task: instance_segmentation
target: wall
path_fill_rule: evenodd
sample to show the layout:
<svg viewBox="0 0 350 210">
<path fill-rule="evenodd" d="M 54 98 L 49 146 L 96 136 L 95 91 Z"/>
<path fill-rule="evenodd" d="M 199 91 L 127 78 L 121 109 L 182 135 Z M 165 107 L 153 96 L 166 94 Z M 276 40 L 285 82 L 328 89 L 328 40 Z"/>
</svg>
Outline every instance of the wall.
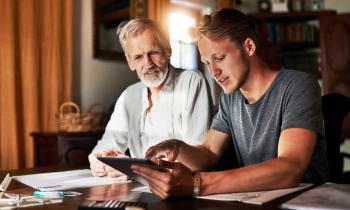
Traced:
<svg viewBox="0 0 350 210">
<path fill-rule="evenodd" d="M 129 85 L 137 81 L 138 81 L 136 74 L 130 71 L 126 63 L 127 62 L 106 61 L 93 58 L 93 15 L 92 0 L 74 0 L 74 36 L 73 40 L 74 46 L 74 52 L 73 99 L 80 104 L 83 111 L 86 111 L 90 105 L 96 102 L 104 102 L 108 107 L 115 102 L 124 89 Z"/>
<path fill-rule="evenodd" d="M 329 9 L 336 10 L 338 14 L 339 13 L 349 13 L 350 11 L 350 4 L 348 0 L 324 0 L 324 3 L 325 9 Z"/>
</svg>

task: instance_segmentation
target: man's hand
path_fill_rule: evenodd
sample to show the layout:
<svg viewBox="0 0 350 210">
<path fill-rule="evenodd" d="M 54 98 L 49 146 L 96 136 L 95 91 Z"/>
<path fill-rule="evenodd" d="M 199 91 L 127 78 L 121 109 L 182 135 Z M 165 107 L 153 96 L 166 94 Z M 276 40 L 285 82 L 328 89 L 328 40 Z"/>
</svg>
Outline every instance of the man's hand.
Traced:
<svg viewBox="0 0 350 210">
<path fill-rule="evenodd" d="M 92 153 L 88 156 L 90 164 L 91 171 L 94 176 L 103 177 L 101 176 L 106 176 L 114 178 L 117 178 L 117 181 L 122 181 L 127 180 L 127 176 L 122 173 L 103 163 L 96 158 L 99 157 L 103 157 L 107 156 L 114 157 L 128 157 L 118 151 L 110 150 L 106 151 L 105 151 L 94 153 Z"/>
<path fill-rule="evenodd" d="M 100 177 L 105 176 L 107 175 L 107 171 L 105 169 L 105 164 L 104 164 L 97 159 L 97 157 L 101 157 L 102 155 L 101 151 L 96 153 L 91 153 L 88 157 L 90 164 L 91 173 L 95 176 Z"/>
<path fill-rule="evenodd" d="M 163 160 L 159 160 L 160 165 L 170 170 L 165 172 L 156 170 L 138 165 L 131 165 L 133 172 L 145 178 L 145 179 L 149 184 L 151 192 L 155 193 L 157 195 L 163 199 L 171 197 L 187 197 L 193 195 L 194 181 L 193 176 L 191 170 L 186 167 L 179 162 L 171 162 Z"/>
<path fill-rule="evenodd" d="M 163 159 L 165 158 L 170 161 L 174 161 L 176 160 L 179 153 L 180 148 L 182 141 L 174 139 L 170 139 L 172 140 L 166 140 L 149 148 L 146 153 L 145 156 L 147 158 L 152 160 L 159 159 Z"/>
</svg>

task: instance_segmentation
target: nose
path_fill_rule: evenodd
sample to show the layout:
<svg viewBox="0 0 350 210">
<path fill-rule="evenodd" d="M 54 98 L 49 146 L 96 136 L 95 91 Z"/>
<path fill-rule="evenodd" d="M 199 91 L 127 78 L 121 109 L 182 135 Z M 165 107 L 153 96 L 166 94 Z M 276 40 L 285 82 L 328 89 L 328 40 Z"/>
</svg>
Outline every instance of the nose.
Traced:
<svg viewBox="0 0 350 210">
<path fill-rule="evenodd" d="M 154 63 L 151 56 L 147 54 L 144 56 L 145 60 L 144 58 L 145 66 L 148 68 L 153 67 Z"/>
<path fill-rule="evenodd" d="M 221 69 L 214 64 L 210 64 L 209 66 L 208 64 L 208 68 L 210 73 L 213 78 L 215 78 L 220 75 L 222 71 L 221 70 Z"/>
</svg>

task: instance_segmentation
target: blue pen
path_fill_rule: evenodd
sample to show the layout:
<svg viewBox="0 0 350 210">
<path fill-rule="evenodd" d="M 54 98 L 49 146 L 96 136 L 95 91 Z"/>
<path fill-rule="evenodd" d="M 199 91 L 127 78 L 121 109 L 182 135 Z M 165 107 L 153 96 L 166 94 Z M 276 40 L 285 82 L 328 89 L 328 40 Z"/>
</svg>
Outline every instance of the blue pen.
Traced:
<svg viewBox="0 0 350 210">
<path fill-rule="evenodd" d="M 64 198 L 66 196 L 75 196 L 80 195 L 83 193 L 70 191 L 65 192 L 61 191 L 34 191 L 33 194 L 34 197 L 43 198 L 60 199 Z"/>
</svg>

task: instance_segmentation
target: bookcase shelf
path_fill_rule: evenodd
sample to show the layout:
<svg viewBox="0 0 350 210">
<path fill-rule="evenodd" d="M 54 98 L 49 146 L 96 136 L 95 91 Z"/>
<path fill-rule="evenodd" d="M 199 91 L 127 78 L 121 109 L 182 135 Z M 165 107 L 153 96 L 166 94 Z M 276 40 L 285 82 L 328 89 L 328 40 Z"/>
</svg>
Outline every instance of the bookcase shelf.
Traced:
<svg viewBox="0 0 350 210">
<path fill-rule="evenodd" d="M 286 42 L 272 43 L 270 42 L 266 44 L 273 47 L 279 47 L 283 50 L 302 50 L 307 49 L 318 48 L 320 47 L 320 43 L 315 41 L 316 42 L 309 42 L 302 41 L 298 42 Z"/>
<path fill-rule="evenodd" d="M 285 21 L 289 22 L 292 21 L 302 21 L 315 19 L 325 15 L 325 14 L 329 15 L 330 14 L 336 14 L 336 12 L 332 10 L 323 10 L 319 11 L 312 11 L 292 12 L 288 12 L 268 13 L 258 13 L 251 15 L 255 18 L 260 19 L 270 20 Z"/>
<path fill-rule="evenodd" d="M 319 50 L 320 46 L 319 19 L 328 15 L 333 15 L 337 12 L 330 10 L 325 10 L 323 11 L 313 11 L 274 13 L 262 13 L 252 14 L 251 17 L 257 21 L 260 32 L 260 43 L 262 50 L 261 54 L 271 67 L 276 68 L 280 68 L 282 67 L 304 71 L 312 74 L 318 78 L 322 77 L 318 71 L 317 58 L 318 60 L 319 53 L 323 53 Z"/>
</svg>

